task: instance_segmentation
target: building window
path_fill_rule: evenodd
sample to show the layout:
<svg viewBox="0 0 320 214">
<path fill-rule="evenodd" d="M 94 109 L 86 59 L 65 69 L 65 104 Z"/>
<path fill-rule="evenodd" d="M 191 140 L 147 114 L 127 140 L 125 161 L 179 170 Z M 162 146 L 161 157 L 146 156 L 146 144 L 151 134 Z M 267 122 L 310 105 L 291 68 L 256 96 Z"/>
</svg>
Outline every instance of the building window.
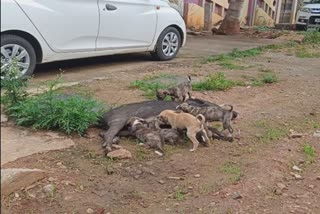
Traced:
<svg viewBox="0 0 320 214">
<path fill-rule="evenodd" d="M 215 13 L 219 15 L 220 16 L 222 16 L 223 11 L 223 7 L 220 5 L 216 3 L 215 6 Z"/>
</svg>

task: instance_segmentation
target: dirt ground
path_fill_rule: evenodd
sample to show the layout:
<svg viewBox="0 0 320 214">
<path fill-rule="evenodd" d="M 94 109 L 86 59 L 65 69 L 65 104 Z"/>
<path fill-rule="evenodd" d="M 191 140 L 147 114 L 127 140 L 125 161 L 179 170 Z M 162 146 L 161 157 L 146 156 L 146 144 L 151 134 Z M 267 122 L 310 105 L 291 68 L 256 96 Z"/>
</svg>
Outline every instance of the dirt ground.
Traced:
<svg viewBox="0 0 320 214">
<path fill-rule="evenodd" d="M 122 72 L 111 73 L 106 80 L 99 80 L 68 89 L 68 91 L 92 91 L 94 97 L 110 105 L 123 104 L 146 100 L 142 91 L 129 87 L 133 80 L 142 79 L 147 75 L 160 74 L 172 74 L 182 76 L 190 73 L 195 81 L 202 79 L 209 74 L 221 71 L 229 78 L 235 80 L 242 80 L 257 76 L 268 70 L 274 71 L 279 77 L 280 81 L 273 84 L 256 87 L 237 86 L 227 91 L 213 92 L 194 92 L 193 96 L 220 104 L 232 104 L 241 115 L 233 124 L 236 138 L 235 142 L 212 141 L 210 147 L 201 147 L 195 152 L 189 152 L 190 142 L 180 146 L 165 146 L 166 156 L 162 158 L 136 144 L 134 139 L 121 139 L 120 145 L 132 152 L 133 160 L 111 160 L 104 157 L 97 128 L 90 128 L 87 139 L 73 134 L 72 138 L 76 143 L 76 147 L 64 150 L 32 155 L 4 165 L 3 168 L 18 167 L 38 168 L 48 171 L 48 177 L 28 189 L 17 192 L 19 196 L 11 195 L 2 201 L 1 213 L 78 213 L 119 214 L 132 213 L 147 214 L 180 213 L 192 214 L 199 213 L 271 213 L 320 213 L 320 138 L 312 135 L 320 128 L 320 58 L 297 58 L 288 50 L 268 52 L 260 56 L 243 58 L 237 62 L 246 68 L 242 70 L 228 70 L 214 63 L 202 64 L 200 58 L 182 59 L 176 61 L 152 63 L 141 67 L 137 66 Z M 312 158 L 302 151 L 305 144 L 312 145 L 317 152 Z M 55 188 L 52 195 L 48 196 L 43 191 L 43 187 L 51 183 Z M 290 129 L 303 134 L 302 138 L 289 138 Z M 301 171 L 294 170 L 292 166 L 297 166 Z"/>
</svg>

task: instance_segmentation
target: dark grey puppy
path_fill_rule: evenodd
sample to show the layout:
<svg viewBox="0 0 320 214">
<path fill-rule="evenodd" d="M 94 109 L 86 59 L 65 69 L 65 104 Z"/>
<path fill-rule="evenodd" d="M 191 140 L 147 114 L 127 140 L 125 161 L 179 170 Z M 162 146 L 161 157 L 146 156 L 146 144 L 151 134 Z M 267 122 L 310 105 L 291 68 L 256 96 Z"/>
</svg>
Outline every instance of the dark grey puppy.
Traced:
<svg viewBox="0 0 320 214">
<path fill-rule="evenodd" d="M 175 101 L 179 102 L 183 102 L 191 98 L 192 85 L 191 84 L 191 78 L 192 77 L 188 76 L 188 80 L 185 82 L 183 82 L 173 87 L 171 87 L 167 89 L 162 90 L 160 89 L 156 91 L 156 95 L 158 100 L 164 100 L 166 96 L 171 96 L 172 100 Z"/>
<path fill-rule="evenodd" d="M 144 143 L 148 147 L 156 149 L 156 153 L 162 156 L 164 153 L 163 146 L 164 148 L 164 139 L 161 134 L 157 131 L 146 127 L 143 125 L 145 124 L 145 120 L 141 118 L 136 117 L 132 117 L 128 122 L 129 127 L 132 134 L 140 141 Z"/>
<path fill-rule="evenodd" d="M 156 117 L 153 117 L 145 119 L 147 127 L 157 131 L 163 136 L 165 143 L 165 144 L 172 145 L 182 144 L 184 141 L 183 142 L 182 135 L 183 133 L 178 131 L 178 130 L 173 129 L 172 130 L 170 126 L 164 126 L 160 124 Z"/>
<path fill-rule="evenodd" d="M 214 106 L 206 107 L 208 106 L 202 107 L 198 107 L 192 106 L 187 103 L 182 103 L 181 105 L 177 106 L 177 109 L 191 114 L 195 116 L 199 114 L 201 114 L 205 116 L 207 122 L 220 121 L 222 121 L 223 125 L 223 130 L 228 129 L 229 133 L 233 133 L 233 129 L 231 126 L 231 121 L 233 117 L 233 106 L 229 105 L 230 109 L 225 109 L 219 106 Z"/>
</svg>

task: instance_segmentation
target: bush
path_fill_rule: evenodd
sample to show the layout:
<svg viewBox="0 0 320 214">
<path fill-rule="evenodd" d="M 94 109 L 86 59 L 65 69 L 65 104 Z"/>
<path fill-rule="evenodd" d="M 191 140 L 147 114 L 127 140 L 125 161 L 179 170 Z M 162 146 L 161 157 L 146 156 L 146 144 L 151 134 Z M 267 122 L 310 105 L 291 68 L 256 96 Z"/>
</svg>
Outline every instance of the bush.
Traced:
<svg viewBox="0 0 320 214">
<path fill-rule="evenodd" d="M 46 83 L 49 89 L 45 93 L 35 96 L 27 96 L 26 89 L 27 82 L 19 78 L 8 78 L 3 80 L 3 87 L 6 91 L 3 98 L 3 104 L 10 118 L 14 119 L 17 125 L 32 127 L 36 129 L 46 129 L 63 131 L 68 134 L 75 132 L 81 135 L 85 133 L 86 130 L 89 126 L 97 123 L 103 112 L 103 108 L 102 104 L 93 99 L 83 97 L 79 95 L 64 95 L 53 90 L 59 81 L 50 81 Z"/>
<path fill-rule="evenodd" d="M 274 83 L 279 81 L 278 77 L 275 73 L 271 72 L 270 72 L 263 74 L 261 78 L 262 83 L 269 84 Z"/>
<path fill-rule="evenodd" d="M 306 33 L 304 38 L 303 41 L 304 43 L 309 44 L 320 44 L 320 32 L 319 32 L 313 31 L 315 32 L 308 32 Z"/>
<path fill-rule="evenodd" d="M 204 80 L 193 84 L 192 85 L 193 90 L 198 91 L 217 90 L 226 90 L 232 88 L 234 85 L 235 87 L 235 82 L 232 81 L 227 79 L 226 78 L 224 74 L 225 73 L 220 72 L 219 73 L 213 74 Z"/>
</svg>

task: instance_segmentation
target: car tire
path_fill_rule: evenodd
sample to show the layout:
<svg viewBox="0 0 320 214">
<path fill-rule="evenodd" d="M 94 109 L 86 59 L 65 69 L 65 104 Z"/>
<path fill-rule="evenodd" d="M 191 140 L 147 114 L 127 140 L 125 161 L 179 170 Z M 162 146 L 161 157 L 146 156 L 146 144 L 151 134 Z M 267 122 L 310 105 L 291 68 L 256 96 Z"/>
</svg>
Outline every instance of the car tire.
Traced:
<svg viewBox="0 0 320 214">
<path fill-rule="evenodd" d="M 36 54 L 34 49 L 32 45 L 25 39 L 17 35 L 5 34 L 6 35 L 1 35 L 1 62 L 3 62 L 7 63 L 7 66 L 11 66 L 11 62 L 10 59 L 14 58 L 15 56 L 18 60 L 18 64 L 21 72 L 18 77 L 27 77 L 32 75 L 35 69 L 36 63 Z M 16 52 L 14 57 L 13 55 L 12 57 L 13 52 Z M 2 75 L 2 71 L 1 72 L 1 78 L 5 77 Z M 3 70 L 2 66 L 1 70 Z M 16 49 L 15 51 L 13 50 Z"/>
<path fill-rule="evenodd" d="M 151 54 L 154 59 L 164 61 L 171 60 L 176 57 L 178 53 L 181 46 L 181 37 L 180 33 L 176 28 L 172 27 L 167 27 L 160 35 L 158 38 L 155 49 Z M 166 47 L 165 43 L 166 44 L 168 45 Z"/>
</svg>

